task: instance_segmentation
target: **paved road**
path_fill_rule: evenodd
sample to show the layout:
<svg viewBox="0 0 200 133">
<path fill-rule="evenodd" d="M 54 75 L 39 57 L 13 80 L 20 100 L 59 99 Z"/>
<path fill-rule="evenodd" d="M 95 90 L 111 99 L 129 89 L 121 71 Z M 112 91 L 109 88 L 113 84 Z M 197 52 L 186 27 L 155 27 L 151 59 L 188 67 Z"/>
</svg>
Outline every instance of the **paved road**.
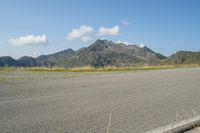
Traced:
<svg viewBox="0 0 200 133">
<path fill-rule="evenodd" d="M 45 133 L 58 133 L 62 132 L 69 133 L 134 133 L 143 132 L 169 123 L 175 120 L 178 120 L 186 118 L 190 116 L 191 112 L 199 112 L 200 110 L 199 104 L 200 98 L 200 68 L 195 68 L 193 69 L 165 70 L 131 73 L 107 73 L 98 75 L 76 76 L 65 78 L 38 80 L 22 82 L 17 82 L 2 84 L 0 87 L 0 132 L 3 133 Z"/>
</svg>

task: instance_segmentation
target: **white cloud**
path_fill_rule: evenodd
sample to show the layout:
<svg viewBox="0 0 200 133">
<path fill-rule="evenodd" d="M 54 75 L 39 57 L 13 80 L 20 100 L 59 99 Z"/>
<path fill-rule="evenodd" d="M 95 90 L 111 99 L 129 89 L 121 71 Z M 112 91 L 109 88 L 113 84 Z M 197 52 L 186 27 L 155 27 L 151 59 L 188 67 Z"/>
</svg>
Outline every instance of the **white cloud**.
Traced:
<svg viewBox="0 0 200 133">
<path fill-rule="evenodd" d="M 129 42 L 121 41 L 117 41 L 118 45 L 120 43 L 122 43 L 126 45 L 130 45 L 130 43 Z"/>
<path fill-rule="evenodd" d="M 35 51 L 33 53 L 32 51 L 32 56 L 35 57 L 39 54 Z"/>
<path fill-rule="evenodd" d="M 77 28 L 73 29 L 72 30 L 69 34 L 68 32 L 68 34 L 66 38 L 68 39 L 66 40 L 79 40 L 83 42 L 86 42 L 91 40 L 93 39 L 89 36 L 93 31 L 94 30 L 91 26 L 87 26 L 83 25 L 81 27 L 76 29 Z"/>
<path fill-rule="evenodd" d="M 140 48 L 144 48 L 146 46 L 144 44 L 140 44 L 139 46 Z"/>
<path fill-rule="evenodd" d="M 100 27 L 98 31 L 100 32 L 98 34 L 102 36 L 105 35 L 118 35 L 120 30 L 120 27 L 117 25 L 113 26 L 115 27 L 108 28 L 104 27 Z"/>
<path fill-rule="evenodd" d="M 104 38 L 99 39 L 102 40 L 107 40 L 109 39 L 102 37 Z"/>
<path fill-rule="evenodd" d="M 130 22 L 126 20 L 122 20 L 122 24 L 127 25 L 131 25 L 131 22 Z"/>
<path fill-rule="evenodd" d="M 48 42 L 47 37 L 44 33 L 43 35 L 39 36 L 32 35 L 22 36 L 14 38 L 9 39 L 8 42 L 12 44 L 14 46 L 20 46 L 29 45 L 42 44 L 46 44 Z"/>
<path fill-rule="evenodd" d="M 83 36 L 82 38 L 81 36 L 81 42 L 87 42 L 92 40 L 92 37 L 87 36 Z"/>
</svg>

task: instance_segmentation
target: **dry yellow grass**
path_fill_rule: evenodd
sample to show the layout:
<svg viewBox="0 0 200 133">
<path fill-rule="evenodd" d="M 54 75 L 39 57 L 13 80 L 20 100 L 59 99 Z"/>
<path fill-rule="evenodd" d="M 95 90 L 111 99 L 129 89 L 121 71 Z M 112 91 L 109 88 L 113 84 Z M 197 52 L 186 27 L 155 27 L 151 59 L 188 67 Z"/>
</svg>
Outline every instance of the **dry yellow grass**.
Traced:
<svg viewBox="0 0 200 133">
<path fill-rule="evenodd" d="M 16 67 L 18 68 L 12 67 L 0 67 L 0 71 L 8 71 L 17 70 L 34 71 L 40 72 L 44 71 L 51 72 L 101 72 L 124 71 L 139 71 L 154 70 L 171 69 L 181 68 L 185 68 L 200 67 L 200 64 L 185 64 L 183 65 L 170 65 L 152 66 L 147 66 L 135 67 L 131 66 L 123 67 L 110 66 L 100 67 L 96 68 L 91 66 L 85 66 L 81 67 L 67 68 L 55 67 L 51 69 L 44 67 Z"/>
</svg>

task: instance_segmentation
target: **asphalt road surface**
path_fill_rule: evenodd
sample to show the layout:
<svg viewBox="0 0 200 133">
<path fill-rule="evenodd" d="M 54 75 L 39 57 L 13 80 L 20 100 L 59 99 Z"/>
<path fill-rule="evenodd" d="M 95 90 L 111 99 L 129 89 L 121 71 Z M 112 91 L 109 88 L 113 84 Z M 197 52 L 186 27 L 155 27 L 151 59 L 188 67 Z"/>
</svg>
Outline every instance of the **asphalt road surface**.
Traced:
<svg viewBox="0 0 200 133">
<path fill-rule="evenodd" d="M 59 133 L 134 133 L 143 132 L 161 126 L 187 118 L 196 113 L 200 112 L 200 68 L 194 68 L 190 69 L 164 70 L 155 71 L 139 72 L 135 73 L 131 72 L 121 73 L 115 73 L 93 74 L 64 78 L 36 80 L 32 81 L 30 80 L 23 82 L 13 82 L 2 84 L 0 86 L 0 133 L 7 133 Z"/>
</svg>

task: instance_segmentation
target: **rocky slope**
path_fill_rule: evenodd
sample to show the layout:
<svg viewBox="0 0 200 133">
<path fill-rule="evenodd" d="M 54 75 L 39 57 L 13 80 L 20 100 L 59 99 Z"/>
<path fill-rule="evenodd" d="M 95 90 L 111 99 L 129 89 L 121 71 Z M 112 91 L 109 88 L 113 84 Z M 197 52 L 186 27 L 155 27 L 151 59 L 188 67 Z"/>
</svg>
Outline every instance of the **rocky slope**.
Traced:
<svg viewBox="0 0 200 133">
<path fill-rule="evenodd" d="M 46 55 L 42 55 L 36 58 L 29 57 L 25 56 L 20 58 L 21 59 L 16 60 L 10 57 L 0 57 L 0 66 L 14 66 L 31 67 L 35 66 L 48 67 L 73 67 L 90 66 L 101 67 L 110 65 L 115 66 L 131 66 L 154 65 L 165 64 L 183 64 L 200 63 L 200 52 L 180 51 L 174 54 L 167 58 L 161 54 L 153 51 L 146 47 L 140 47 L 137 45 L 126 45 L 122 43 L 115 43 L 111 41 L 105 40 L 97 40 L 88 47 L 85 47 L 75 51 L 71 49 L 64 50 L 57 53 Z"/>
</svg>

